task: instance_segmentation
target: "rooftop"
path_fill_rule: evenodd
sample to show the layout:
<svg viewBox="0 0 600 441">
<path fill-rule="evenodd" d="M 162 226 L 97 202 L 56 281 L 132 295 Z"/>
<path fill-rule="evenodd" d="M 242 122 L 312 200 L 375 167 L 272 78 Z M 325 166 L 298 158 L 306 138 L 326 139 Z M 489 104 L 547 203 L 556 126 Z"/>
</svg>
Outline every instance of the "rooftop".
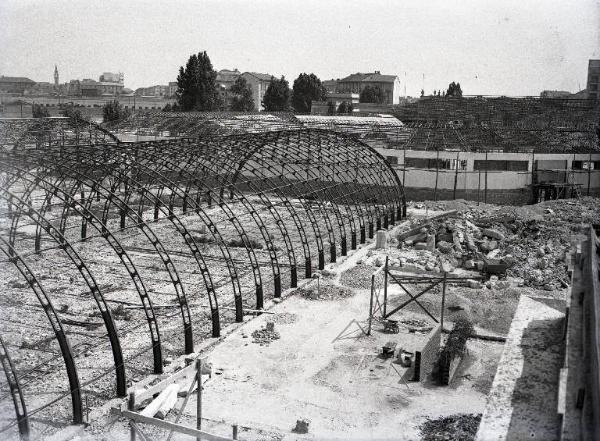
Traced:
<svg viewBox="0 0 600 441">
<path fill-rule="evenodd" d="M 34 81 L 28 78 L 24 77 L 18 77 L 0 76 L 0 83 L 6 83 L 10 82 L 12 83 L 16 82 L 23 83 L 31 83 L 31 84 L 35 83 Z"/>
<path fill-rule="evenodd" d="M 341 82 L 394 82 L 398 76 L 394 75 L 383 75 L 378 71 L 371 73 L 358 73 L 352 74 L 338 81 Z"/>
<path fill-rule="evenodd" d="M 273 76 L 274 75 L 261 73 L 251 72 L 246 72 L 244 73 L 253 76 L 258 79 L 264 81 L 270 81 Z"/>
</svg>

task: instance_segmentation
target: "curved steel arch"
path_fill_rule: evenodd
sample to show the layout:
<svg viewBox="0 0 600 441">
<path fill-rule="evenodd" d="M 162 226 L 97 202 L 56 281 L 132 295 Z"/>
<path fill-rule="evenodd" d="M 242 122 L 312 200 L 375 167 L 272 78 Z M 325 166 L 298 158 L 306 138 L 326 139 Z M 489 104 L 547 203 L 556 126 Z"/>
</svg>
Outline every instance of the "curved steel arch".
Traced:
<svg viewBox="0 0 600 441">
<path fill-rule="evenodd" d="M 180 279 L 177 270 L 163 244 L 144 220 L 128 205 L 117 195 L 108 189 L 100 182 L 91 178 L 84 173 L 62 162 L 60 165 L 60 173 L 75 180 L 76 186 L 84 184 L 84 180 L 88 182 L 87 186 L 91 188 L 95 186 L 97 190 L 101 189 L 109 194 L 106 198 L 109 202 L 116 201 L 114 204 L 117 208 L 133 221 L 135 226 L 140 230 L 156 250 L 171 279 L 172 283 L 175 287 L 184 324 L 185 352 L 189 353 L 193 352 L 193 338 L 191 326 L 191 319 L 187 299 Z M 63 207 L 63 219 L 66 217 L 65 210 L 68 210 L 68 206 Z M 102 225 L 107 225 L 104 221 Z M 158 322 L 155 322 L 156 327 Z"/>
<path fill-rule="evenodd" d="M 27 441 L 29 440 L 30 430 L 29 419 L 26 405 L 24 397 L 14 365 L 9 354 L 8 349 L 0 334 L 0 363 L 5 374 L 15 409 L 16 418 L 20 436 L 22 440 Z"/>
<path fill-rule="evenodd" d="M 307 238 L 303 225 L 293 205 L 285 195 L 278 189 L 276 185 L 269 176 L 263 175 L 263 179 L 271 183 L 275 192 L 276 192 L 283 202 L 284 206 L 290 214 L 299 234 L 303 249 L 305 260 L 305 278 L 311 278 L 311 256 Z M 293 253 L 293 247 L 287 244 L 289 238 L 289 234 L 275 206 L 261 188 L 256 186 L 252 181 L 248 181 L 248 185 L 255 190 L 255 194 L 259 196 L 273 215 L 282 232 L 286 245 Z M 193 175 L 198 168 L 208 169 L 204 162 L 207 155 L 197 156 L 193 156 L 189 155 L 188 163 L 194 160 L 199 166 L 191 172 Z M 322 249 L 321 237 L 318 228 L 318 223 L 312 221 L 310 224 L 318 243 L 318 248 Z M 291 269 L 291 287 L 296 287 L 297 277 L 297 272 L 293 266 Z M 186 184 L 185 194 L 188 195 L 195 180 L 189 180 Z M 197 200 L 201 197 L 200 190 L 197 193 Z M 221 162 L 211 168 L 222 166 Z M 231 189 L 240 195 L 243 192 Z M 188 149 L 186 153 L 198 146 L 196 144 L 192 149 Z M 190 139 L 185 141 L 191 142 Z M 295 263 L 295 255 L 293 259 Z"/>
<path fill-rule="evenodd" d="M 83 424 L 83 411 L 79 378 L 68 339 L 53 305 L 40 283 L 23 259 L 10 245 L 4 238 L 0 236 L 0 250 L 17 269 L 26 280 L 30 287 L 34 292 L 44 311 L 49 321 L 53 331 L 57 339 L 66 368 L 69 383 L 73 412 L 73 424 Z"/>
<path fill-rule="evenodd" d="M 153 306 L 143 281 L 131 258 L 125 249 L 119 241 L 106 226 L 97 217 L 94 213 L 86 208 L 82 203 L 53 183 L 39 176 L 11 164 L 10 166 L 16 169 L 15 175 L 29 183 L 29 188 L 25 193 L 31 192 L 35 188 L 43 188 L 47 193 L 47 199 L 52 195 L 67 204 L 98 231 L 100 235 L 110 246 L 115 252 L 132 280 L 140 298 L 141 304 L 146 316 L 149 328 L 154 360 L 154 373 L 162 373 L 162 349 L 159 329 L 157 324 Z M 50 191 L 40 184 L 48 185 Z M 0 161 L 0 164 L 7 166 L 8 164 Z"/>
<path fill-rule="evenodd" d="M 158 212 L 160 210 L 175 227 L 178 233 L 182 235 L 187 245 L 190 249 L 199 267 L 206 286 L 211 310 L 211 319 L 213 322 L 213 337 L 220 337 L 220 322 L 218 312 L 218 302 L 216 296 L 216 291 L 207 265 L 202 254 L 193 237 L 178 216 L 173 212 L 172 207 L 165 209 L 160 197 L 154 194 L 146 188 L 142 182 L 127 175 L 125 171 L 119 171 L 115 177 L 115 174 L 110 174 L 111 178 L 119 177 L 113 183 L 114 188 L 110 190 L 111 194 L 115 194 L 114 189 L 124 182 L 128 185 L 132 183 L 141 190 L 141 196 L 145 197 L 154 203 L 155 209 L 155 220 Z M 240 322 L 243 321 L 243 312 L 241 300 L 241 296 L 236 296 L 236 320 Z M 234 288 L 234 292 L 240 293 L 239 280 L 237 276 L 237 272 L 234 267 L 230 272 Z M 205 215 L 208 220 L 205 222 L 212 234 L 219 236 L 214 238 L 216 239 L 222 239 L 215 224 Z M 132 191 L 126 191 L 122 202 L 133 212 L 135 212 L 128 202 L 132 194 Z M 105 202 L 103 213 L 103 220 L 108 219 L 109 204 Z M 100 165 L 99 159 L 91 159 L 95 162 L 89 166 L 94 167 Z M 233 264 L 233 260 L 229 254 L 225 255 L 227 262 Z M 121 228 L 126 227 L 123 220 L 124 216 L 122 211 L 121 218 Z M 88 203 L 91 203 L 94 195 L 92 193 L 88 198 Z M 137 217 L 141 219 L 141 213 L 136 213 Z M 221 240 L 217 240 L 217 242 L 224 242 Z M 99 194 L 96 187 L 96 194 Z M 156 173 L 161 179 L 160 174 Z"/>
<path fill-rule="evenodd" d="M 126 379 L 123 356 L 120 341 L 112 315 L 104 297 L 93 275 L 83 260 L 67 239 L 53 225 L 28 203 L 15 194 L 4 188 L 0 187 L 0 199 L 5 199 L 9 204 L 12 200 L 16 200 L 20 203 L 16 207 L 19 211 L 23 212 L 38 225 L 46 231 L 52 239 L 56 242 L 69 258 L 75 266 L 87 285 L 97 306 L 100 311 L 107 333 L 111 346 L 115 368 L 117 396 L 122 397 L 126 396 Z M 9 242 L 10 246 L 9 251 L 14 249 L 17 225 L 15 223 L 16 216 L 15 216 L 9 232 Z M 26 213 L 24 208 L 27 208 Z"/>
<path fill-rule="evenodd" d="M 262 219 L 251 202 L 244 197 L 238 199 L 242 203 L 257 225 L 266 243 L 270 258 L 274 279 L 274 297 L 281 297 L 281 282 L 278 259 L 274 249 L 274 246 Z M 239 216 L 231 209 L 220 193 L 218 200 L 218 204 L 238 231 L 251 260 L 256 257 L 243 225 L 239 220 Z M 188 173 L 185 167 L 182 167 L 177 170 L 179 177 L 188 176 L 206 190 L 209 196 L 215 192 L 208 186 L 203 184 L 203 181 L 198 180 Z M 150 160 L 154 163 L 158 163 L 164 166 L 173 165 L 171 161 L 166 161 L 166 155 L 160 156 L 152 154 Z M 183 192 L 183 199 L 187 193 L 177 183 L 169 180 L 176 188 L 169 187 L 171 190 L 176 189 Z M 174 203 L 175 192 L 171 191 L 169 205 L 172 207 Z M 263 308 L 263 302 L 257 298 L 257 309 Z M 142 153 L 148 153 L 148 150 L 143 150 Z M 237 227 L 239 225 L 241 231 L 240 233 Z M 258 281 L 262 284 L 259 277 Z M 257 264 L 258 272 L 260 270 Z"/>
<path fill-rule="evenodd" d="M 110 175 L 113 178 L 118 177 L 111 186 L 111 193 L 115 193 L 115 189 L 123 183 L 128 187 L 133 183 L 138 190 L 141 196 L 146 198 L 155 203 L 155 205 L 175 227 L 176 231 L 182 236 L 186 244 L 190 250 L 200 270 L 206 288 L 211 309 L 211 319 L 213 323 L 213 337 L 220 337 L 220 322 L 218 312 L 218 301 L 216 297 L 216 292 L 208 266 L 193 237 L 178 216 L 173 211 L 171 206 L 166 210 L 160 199 L 145 187 L 142 182 L 129 176 L 126 171 L 115 168 Z M 125 191 L 125 195 L 123 199 L 124 204 L 134 212 L 133 208 L 129 204 L 129 200 L 134 191 Z M 186 353 L 193 352 L 193 345 L 192 334 L 186 334 L 186 348 L 191 344 L 191 351 L 186 349 Z M 108 219 L 109 201 L 107 200 L 104 206 L 103 215 L 104 220 Z M 99 161 L 88 156 L 88 160 L 92 160 L 95 162 L 89 166 L 94 167 L 100 165 Z M 241 303 L 237 316 L 238 322 L 243 320 L 242 314 Z M 125 228 L 124 217 L 123 212 L 121 215 L 121 228 Z M 141 210 L 136 213 L 137 218 L 142 219 Z M 93 198 L 92 193 L 87 200 L 90 204 Z M 113 174 L 117 169 L 117 175 Z M 189 328 L 191 333 L 191 321 Z M 99 194 L 96 187 L 96 194 Z"/>
<path fill-rule="evenodd" d="M 224 212 L 230 216 L 228 219 L 232 224 L 242 239 L 251 263 L 255 280 L 256 289 L 257 309 L 261 309 L 263 306 L 263 299 L 262 282 L 259 264 L 255 254 L 253 248 L 249 246 L 250 243 L 243 227 L 231 209 L 225 205 L 226 211 L 221 203 L 219 205 Z M 156 176 L 160 176 L 161 180 L 161 186 L 172 185 L 168 188 L 173 192 L 177 192 L 178 196 L 183 197 L 184 195 L 183 190 L 175 183 L 163 174 L 157 171 L 152 169 L 145 163 L 139 163 L 147 167 L 145 168 L 151 171 Z M 241 296 L 239 300 L 236 296 L 236 302 L 240 302 L 239 305 L 241 309 Z M 218 231 L 215 224 L 211 222 L 214 227 L 214 232 Z M 195 208 L 201 209 L 199 203 Z M 238 303 L 236 303 L 236 311 L 238 306 Z M 157 196 L 160 200 L 160 195 Z"/>
<path fill-rule="evenodd" d="M 291 288 L 297 287 L 297 263 L 294 248 L 290 238 L 289 233 L 275 205 L 258 189 L 256 189 L 255 195 L 259 197 L 261 201 L 269 211 L 275 222 L 284 240 L 290 265 Z M 187 180 L 184 194 L 186 195 L 184 199 L 182 208 L 185 213 L 186 207 L 186 200 L 193 185 L 197 184 L 199 178 L 196 176 L 196 172 L 200 167 L 203 171 L 218 174 L 218 170 L 214 170 L 223 164 L 212 164 L 206 160 L 206 156 L 203 155 L 199 157 L 195 156 L 183 157 L 187 162 L 186 167 L 190 166 L 193 160 L 197 167 L 190 172 L 194 176 L 194 180 Z M 310 258 L 310 251 L 302 229 L 301 239 L 305 256 L 305 261 Z M 236 199 L 247 200 L 242 192 L 235 190 Z M 250 182 L 250 188 L 255 188 Z M 233 200 L 233 194 L 229 197 Z M 222 191 L 219 196 L 222 198 Z"/>
</svg>

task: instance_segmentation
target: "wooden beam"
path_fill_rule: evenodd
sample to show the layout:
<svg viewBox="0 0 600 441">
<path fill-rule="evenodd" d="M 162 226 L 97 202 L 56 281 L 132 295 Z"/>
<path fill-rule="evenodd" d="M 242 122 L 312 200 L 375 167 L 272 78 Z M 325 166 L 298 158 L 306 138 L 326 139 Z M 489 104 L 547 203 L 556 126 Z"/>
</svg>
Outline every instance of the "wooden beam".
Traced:
<svg viewBox="0 0 600 441">
<path fill-rule="evenodd" d="M 416 295 L 415 297 L 405 302 L 388 313 L 384 318 L 387 318 L 403 308 L 410 303 L 432 289 L 440 283 L 442 282 L 438 281 L 435 281 L 435 282 Z"/>
<path fill-rule="evenodd" d="M 195 437 L 200 437 L 204 440 L 211 441 L 234 441 L 230 438 L 216 435 L 189 427 L 167 421 L 161 420 L 154 418 L 143 416 L 136 412 L 128 411 L 123 411 L 122 416 L 141 423 L 150 424 L 165 429 Z"/>
</svg>

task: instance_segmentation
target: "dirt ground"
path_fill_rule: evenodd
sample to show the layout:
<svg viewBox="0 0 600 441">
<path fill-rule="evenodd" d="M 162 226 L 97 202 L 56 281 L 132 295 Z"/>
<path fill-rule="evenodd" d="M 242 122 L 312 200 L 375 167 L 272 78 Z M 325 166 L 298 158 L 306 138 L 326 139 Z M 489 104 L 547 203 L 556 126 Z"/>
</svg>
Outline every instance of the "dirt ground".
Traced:
<svg viewBox="0 0 600 441">
<path fill-rule="evenodd" d="M 397 342 L 398 346 L 410 350 L 423 343 L 426 334 L 412 333 L 402 326 L 399 334 L 384 334 L 380 323 L 374 321 L 372 336 L 363 333 L 367 326 L 370 290 L 352 288 L 352 295 L 337 297 L 329 295 L 326 300 L 315 300 L 305 296 L 291 296 L 269 310 L 272 314 L 265 314 L 250 321 L 225 339 L 206 355 L 213 368 L 214 375 L 205 385 L 203 392 L 203 428 L 216 434 L 231 436 L 231 424 L 239 424 L 241 440 L 342 439 L 377 439 L 414 440 L 420 438 L 419 426 L 427 419 L 463 412 L 481 414 L 502 350 L 502 343 L 474 340 L 469 342 L 467 355 L 456 376 L 456 381 L 449 387 L 437 386 L 432 380 L 425 383 L 405 382 L 399 378 L 404 368 L 380 357 L 381 347 L 389 340 Z M 253 332 L 265 327 L 267 321 L 273 321 L 280 338 L 261 344 L 253 342 Z M 323 280 L 321 290 L 332 292 L 326 285 L 339 280 L 339 272 L 352 267 L 364 249 L 337 266 L 338 274 L 328 273 L 329 281 Z M 124 421 L 116 421 L 110 430 L 101 430 L 104 439 L 122 439 L 127 430 Z M 181 422 L 194 426 L 195 421 L 196 395 L 192 395 Z M 425 314 L 415 311 L 404 311 L 396 317 L 401 321 L 407 319 L 434 324 Z M 291 432 L 298 419 L 310 420 L 308 435 Z M 144 426 L 150 435 L 164 435 Z M 340 280 L 347 283 L 349 279 L 345 274 Z M 363 266 L 362 272 L 372 271 L 369 267 Z"/>
<path fill-rule="evenodd" d="M 457 414 L 482 414 L 504 346 L 502 342 L 473 339 L 468 341 L 466 354 L 451 385 L 447 387 L 438 386 L 432 380 L 422 383 L 401 381 L 402 367 L 380 357 L 381 348 L 389 339 L 411 352 L 424 343 L 426 334 L 416 333 L 401 325 L 399 334 L 384 334 L 380 323 L 374 320 L 372 336 L 366 334 L 370 295 L 370 276 L 390 255 L 390 259 L 405 259 L 397 271 L 413 274 L 436 273 L 419 268 L 416 262 L 429 258 L 425 251 L 396 247 L 392 243 L 386 250 L 374 250 L 373 243 L 360 249 L 322 272 L 320 282 L 314 280 L 295 292 L 288 292 L 282 302 L 269 306 L 269 312 L 255 318 L 247 317 L 247 321 L 203 354 L 213 366 L 213 376 L 203 387 L 203 430 L 223 436 L 231 436 L 231 425 L 238 424 L 242 440 L 348 439 L 357 440 L 420 440 L 420 427 L 426 420 Z M 445 329 L 451 329 L 453 319 L 466 317 L 473 321 L 477 334 L 495 337 L 507 335 L 521 294 L 558 299 L 564 298 L 565 290 L 549 291 L 523 285 L 523 278 L 508 277 L 499 284 L 484 282 L 475 288 L 449 284 L 446 291 Z M 128 440 L 128 426 L 125 420 L 114 415 L 94 420 L 80 436 L 82 440 Z M 436 287 L 419 298 L 420 303 L 436 318 L 441 314 L 441 287 Z M 411 303 L 394 317 L 399 320 L 416 320 L 433 325 L 433 321 L 420 306 Z M 388 293 L 389 309 L 409 299 L 399 286 L 391 284 Z M 180 423 L 195 427 L 196 394 L 192 394 Z M 300 419 L 310 421 L 308 434 L 301 434 L 291 431 Z M 145 425 L 143 430 L 154 439 L 165 439 L 167 433 Z M 267 321 L 273 322 L 278 338 L 264 338 Z M 466 277 L 476 276 L 477 272 L 456 268 L 454 274 Z M 418 291 L 418 287 L 410 286 L 414 296 Z M 190 438 L 173 436 L 174 440 Z"/>
</svg>

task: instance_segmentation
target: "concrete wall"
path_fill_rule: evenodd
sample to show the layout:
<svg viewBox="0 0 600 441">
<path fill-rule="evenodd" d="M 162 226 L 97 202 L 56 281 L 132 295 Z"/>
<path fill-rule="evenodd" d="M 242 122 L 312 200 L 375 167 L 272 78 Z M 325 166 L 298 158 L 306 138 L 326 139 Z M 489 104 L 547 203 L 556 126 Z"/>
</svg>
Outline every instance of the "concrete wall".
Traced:
<svg viewBox="0 0 600 441">
<path fill-rule="evenodd" d="M 441 341 L 441 326 L 439 323 L 429 332 L 423 345 L 421 348 L 416 350 L 414 360 L 418 361 L 415 363 L 404 373 L 403 378 L 406 381 L 416 381 L 425 382 L 429 377 L 437 360 Z M 415 368 L 418 372 L 418 376 L 415 370 Z M 420 356 L 416 355 L 420 352 Z M 420 358 L 420 362 L 417 360 Z"/>
<path fill-rule="evenodd" d="M 0 97 L 0 101 L 5 108 L 20 107 L 19 101 L 30 104 L 34 103 L 49 107 L 57 107 L 61 104 L 69 104 L 72 102 L 76 107 L 79 106 L 91 108 L 96 107 L 102 107 L 105 103 L 116 99 L 117 101 L 131 109 L 135 106 L 136 109 L 162 109 L 166 104 L 176 102 L 173 98 L 167 99 L 159 97 L 144 97 L 122 96 L 95 97 L 91 98 L 81 97 L 56 97 L 52 96 L 44 97 L 26 97 Z"/>
<path fill-rule="evenodd" d="M 527 161 L 527 171 L 493 171 L 475 170 L 473 163 L 477 160 L 486 161 L 486 153 L 439 151 L 418 151 L 377 148 L 377 151 L 385 157 L 395 157 L 397 162 L 393 167 L 404 186 L 408 200 L 445 199 L 464 199 L 484 201 L 491 203 L 516 204 L 527 203 L 531 198 L 530 186 L 535 172 L 538 181 L 567 182 L 567 171 L 572 171 L 574 183 L 581 185 L 581 195 L 591 195 L 600 195 L 600 170 L 572 170 L 572 161 L 600 161 L 600 153 L 589 154 L 549 153 L 540 154 L 522 153 L 487 153 L 487 161 Z M 466 161 L 466 168 L 457 170 L 405 167 L 405 158 L 419 158 Z"/>
</svg>

